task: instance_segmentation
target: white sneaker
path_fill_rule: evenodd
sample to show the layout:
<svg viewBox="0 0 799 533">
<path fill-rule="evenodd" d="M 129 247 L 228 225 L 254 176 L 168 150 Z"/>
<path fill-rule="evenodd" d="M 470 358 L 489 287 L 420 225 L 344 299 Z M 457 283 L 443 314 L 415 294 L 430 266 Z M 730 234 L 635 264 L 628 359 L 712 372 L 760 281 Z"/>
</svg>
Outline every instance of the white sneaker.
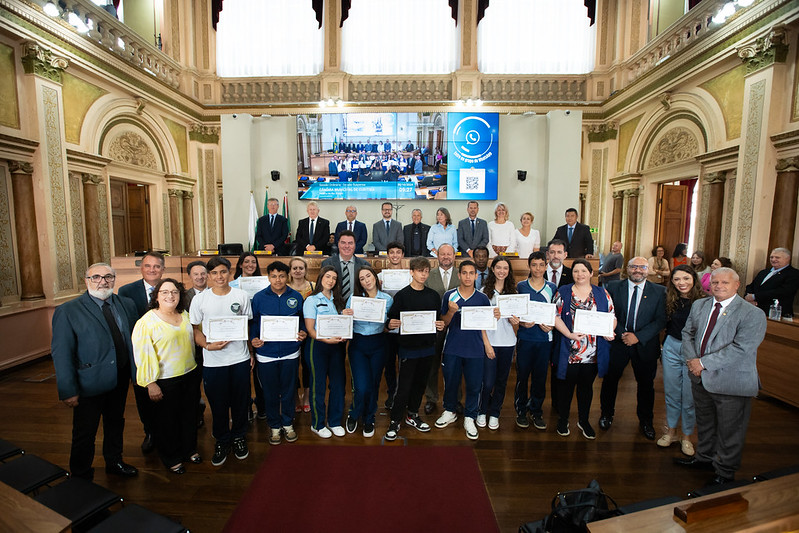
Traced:
<svg viewBox="0 0 799 533">
<path fill-rule="evenodd" d="M 345 429 L 341 426 L 334 426 L 336 427 L 331 427 L 330 430 L 332 434 L 338 437 L 344 437 L 345 435 Z"/>
<path fill-rule="evenodd" d="M 496 430 L 499 429 L 499 421 L 498 417 L 490 416 L 488 420 L 488 428 L 492 430 Z"/>
<path fill-rule="evenodd" d="M 475 419 L 468 417 L 464 417 L 464 428 L 466 432 L 466 436 L 471 440 L 477 440 L 479 435 L 477 429 L 475 425 Z"/>
<path fill-rule="evenodd" d="M 285 436 L 286 441 L 290 443 L 296 442 L 298 438 L 297 434 L 292 425 L 287 426 L 283 426 L 283 432 Z"/>
<path fill-rule="evenodd" d="M 486 426 L 486 415 L 484 414 L 479 414 L 476 419 L 476 425 L 481 428 L 485 428 Z"/>
<path fill-rule="evenodd" d="M 311 431 L 321 438 L 327 439 L 331 437 L 332 435 L 331 430 L 326 427 L 324 427 L 318 430 L 312 427 L 311 426 Z"/>
<path fill-rule="evenodd" d="M 436 420 L 435 425 L 438 428 L 443 428 L 449 425 L 457 420 L 457 414 L 453 412 L 445 410 L 440 417 Z"/>
</svg>

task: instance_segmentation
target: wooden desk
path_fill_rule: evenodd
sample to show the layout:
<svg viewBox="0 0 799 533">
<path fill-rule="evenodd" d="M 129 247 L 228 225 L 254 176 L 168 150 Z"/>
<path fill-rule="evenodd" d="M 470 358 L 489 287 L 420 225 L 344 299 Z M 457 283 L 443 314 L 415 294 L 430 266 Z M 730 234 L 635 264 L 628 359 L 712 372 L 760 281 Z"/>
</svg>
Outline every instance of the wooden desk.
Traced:
<svg viewBox="0 0 799 533">
<path fill-rule="evenodd" d="M 799 408 L 799 367 L 796 363 L 799 358 L 799 322 L 791 322 L 768 320 L 766 336 L 763 342 L 758 349 L 757 360 L 758 373 L 761 380 L 761 392 L 781 400 Z"/>
<path fill-rule="evenodd" d="M 19 533 L 58 533 L 71 531 L 71 521 L 65 517 L 46 507 L 30 497 L 0 482 L 0 531 Z"/>
<path fill-rule="evenodd" d="M 658 532 L 672 532 L 711 533 L 741 531 L 789 531 L 799 528 L 799 473 L 761 482 L 711 495 L 689 500 L 685 502 L 699 502 L 725 495 L 739 493 L 750 503 L 746 511 L 713 518 L 687 525 L 675 517 L 673 513 L 674 507 L 682 503 L 671 504 L 588 524 L 588 529 L 591 533 Z"/>
</svg>

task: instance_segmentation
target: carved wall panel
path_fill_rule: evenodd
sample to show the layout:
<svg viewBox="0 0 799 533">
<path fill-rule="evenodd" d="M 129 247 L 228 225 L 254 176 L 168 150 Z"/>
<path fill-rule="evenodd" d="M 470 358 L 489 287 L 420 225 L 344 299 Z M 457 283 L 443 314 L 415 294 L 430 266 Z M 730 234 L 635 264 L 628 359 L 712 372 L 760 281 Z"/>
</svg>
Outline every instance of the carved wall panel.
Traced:
<svg viewBox="0 0 799 533">
<path fill-rule="evenodd" d="M 121 162 L 132 165 L 145 167 L 154 170 L 158 170 L 158 166 L 155 155 L 152 150 L 143 137 L 132 131 L 124 131 L 111 140 L 107 153 L 108 157 Z"/>
<path fill-rule="evenodd" d="M 73 244 L 73 250 L 76 274 L 79 280 L 87 268 L 87 257 L 84 227 L 83 204 L 81 200 L 82 179 L 79 173 L 69 172 L 69 178 L 70 200 L 70 211 L 72 224 Z"/>
<path fill-rule="evenodd" d="M 14 222 L 11 217 L 10 202 L 10 193 L 9 178 L 4 168 L 0 167 L 0 296 L 13 296 L 19 294 L 15 262 L 16 254 L 14 250 L 12 228 Z"/>
<path fill-rule="evenodd" d="M 666 131 L 660 139 L 655 144 L 649 157 L 645 168 L 654 168 L 672 163 L 686 160 L 692 158 L 699 153 L 699 143 L 695 135 L 688 128 L 678 127 Z"/>
</svg>

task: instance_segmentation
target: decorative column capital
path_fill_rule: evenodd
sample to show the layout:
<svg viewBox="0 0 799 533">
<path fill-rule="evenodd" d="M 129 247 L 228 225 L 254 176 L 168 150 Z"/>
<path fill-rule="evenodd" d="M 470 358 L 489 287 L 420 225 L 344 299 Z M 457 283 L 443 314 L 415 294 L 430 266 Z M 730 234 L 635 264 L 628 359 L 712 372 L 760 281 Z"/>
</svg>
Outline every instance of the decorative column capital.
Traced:
<svg viewBox="0 0 799 533">
<path fill-rule="evenodd" d="M 26 174 L 30 175 L 33 174 L 34 168 L 32 163 L 24 161 L 7 160 L 8 167 L 11 174 Z"/>
<path fill-rule="evenodd" d="M 194 198 L 194 193 L 190 191 L 184 191 L 183 194 L 184 199 L 191 200 Z"/>
<path fill-rule="evenodd" d="M 624 194 L 623 191 L 615 191 L 612 193 L 612 197 L 615 201 L 615 199 L 619 199 L 623 198 Z"/>
<path fill-rule="evenodd" d="M 707 173 L 703 176 L 703 180 L 705 184 L 724 183 L 726 180 L 726 172 L 722 171 L 712 172 Z"/>
<path fill-rule="evenodd" d="M 628 189 L 622 192 L 626 198 L 637 197 L 641 194 L 639 188 L 634 188 L 632 189 Z"/>
<path fill-rule="evenodd" d="M 219 144 L 220 128 L 217 126 L 210 126 L 199 123 L 190 124 L 189 138 L 190 140 L 206 144 Z"/>
<path fill-rule="evenodd" d="M 744 63 L 746 67 L 746 73 L 747 75 L 777 63 L 785 63 L 789 47 L 787 43 L 787 33 L 784 25 L 777 25 L 765 36 L 757 39 L 753 42 L 738 49 L 737 53 Z"/>
<path fill-rule="evenodd" d="M 609 122 L 604 124 L 589 126 L 588 131 L 588 139 L 589 143 L 600 143 L 615 139 L 617 138 L 618 130 L 618 124 L 615 122 Z"/>
<path fill-rule="evenodd" d="M 791 158 L 778 159 L 775 169 L 776 167 L 777 172 L 794 172 L 799 171 L 799 156 L 789 157 Z"/>
<path fill-rule="evenodd" d="M 184 191 L 183 191 L 179 189 L 168 189 L 168 194 L 170 197 L 174 197 L 178 198 L 183 197 Z"/>
<path fill-rule="evenodd" d="M 102 176 L 95 174 L 85 173 L 81 173 L 80 176 L 83 184 L 90 185 L 99 185 L 102 181 Z"/>
<path fill-rule="evenodd" d="M 62 74 L 69 64 L 69 59 L 56 55 L 49 49 L 44 48 L 34 41 L 27 41 L 22 44 L 22 54 L 21 61 L 26 74 L 33 74 L 50 80 L 58 83 L 62 83 Z"/>
</svg>

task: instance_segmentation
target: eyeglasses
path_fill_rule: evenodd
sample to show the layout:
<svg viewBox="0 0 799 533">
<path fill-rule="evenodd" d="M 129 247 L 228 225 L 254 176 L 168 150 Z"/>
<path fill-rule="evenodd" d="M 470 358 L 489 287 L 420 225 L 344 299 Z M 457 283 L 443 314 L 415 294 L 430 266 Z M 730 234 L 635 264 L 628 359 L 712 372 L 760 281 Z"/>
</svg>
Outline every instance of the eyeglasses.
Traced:
<svg viewBox="0 0 799 533">
<path fill-rule="evenodd" d="M 645 265 L 630 265 L 627 267 L 631 270 L 647 270 L 649 266 Z"/>
<path fill-rule="evenodd" d="M 160 290 L 159 289 L 158 294 L 162 296 L 169 296 L 167 295 L 178 296 L 181 292 L 177 290 Z"/>
<path fill-rule="evenodd" d="M 99 284 L 103 279 L 108 283 L 115 281 L 115 274 L 108 274 L 103 276 L 96 274 L 91 276 L 87 276 L 86 279 L 90 280 L 92 283 Z"/>
</svg>

